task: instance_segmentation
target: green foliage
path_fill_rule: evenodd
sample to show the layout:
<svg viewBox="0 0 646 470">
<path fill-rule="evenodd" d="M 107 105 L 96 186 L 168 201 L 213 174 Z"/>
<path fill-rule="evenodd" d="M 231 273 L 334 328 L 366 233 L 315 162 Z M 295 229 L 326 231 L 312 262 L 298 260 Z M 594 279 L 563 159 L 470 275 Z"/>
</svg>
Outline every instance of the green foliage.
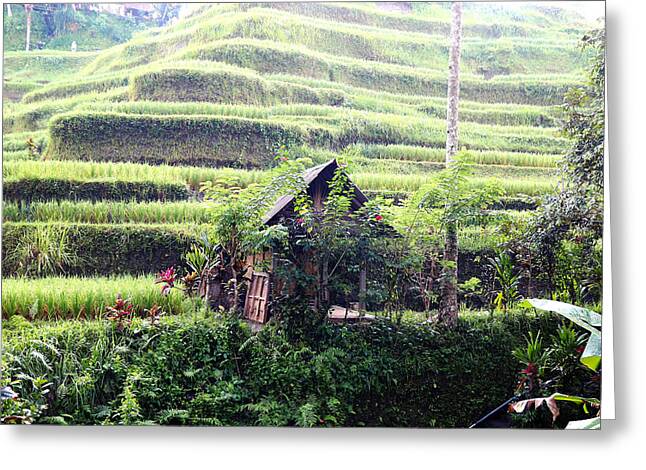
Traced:
<svg viewBox="0 0 646 470">
<path fill-rule="evenodd" d="M 79 9 L 75 10 L 69 4 L 49 4 L 45 7 L 35 8 L 32 13 L 31 44 L 33 49 L 41 48 L 70 50 L 71 42 L 75 40 L 79 51 L 92 51 L 106 48 L 119 43 L 127 41 L 141 26 L 133 19 L 110 14 L 83 10 Z M 25 50 L 26 18 L 23 6 L 18 4 L 11 4 L 12 16 L 4 15 L 4 45 L 5 51 Z"/>
<path fill-rule="evenodd" d="M 245 39 L 234 39 L 213 42 L 181 53 L 178 58 L 217 61 L 248 68 L 267 74 L 295 74 L 318 79 L 326 79 L 361 87 L 400 93 L 433 96 L 442 96 L 446 89 L 446 76 L 435 71 L 409 67 L 346 58 L 342 60 L 334 56 L 316 52 L 300 47 L 279 45 L 268 41 Z M 560 102 L 560 97 L 577 82 L 571 79 L 543 80 L 538 76 L 520 81 L 518 76 L 513 76 L 514 80 L 495 78 L 487 82 L 465 76 L 461 81 L 461 96 L 468 100 L 525 104 L 552 105 Z"/>
<path fill-rule="evenodd" d="M 50 320 L 93 319 L 103 317 L 107 306 L 112 305 L 118 296 L 129 300 L 136 306 L 138 314 L 142 314 L 144 309 L 149 309 L 156 305 L 161 306 L 167 314 L 177 314 L 184 311 L 182 294 L 174 291 L 168 296 L 163 296 L 159 288 L 154 283 L 154 278 L 148 276 L 144 277 L 121 276 L 117 277 L 46 277 L 38 279 L 8 278 L 3 279 L 3 292 L 2 315 L 3 319 L 10 319 L 14 316 L 20 316 L 30 320 Z"/>
<path fill-rule="evenodd" d="M 571 421 L 566 428 L 577 429 L 598 429 L 600 425 L 600 391 L 601 375 L 596 373 L 601 361 L 601 332 L 597 327 L 601 326 L 602 319 L 601 315 L 591 310 L 560 302 L 541 299 L 527 299 L 527 305 L 536 308 L 556 313 L 571 321 L 570 326 L 562 325 L 558 328 L 556 335 L 552 335 L 553 347 L 542 353 L 542 346 L 537 337 L 529 336 L 527 351 L 534 351 L 533 361 L 519 351 L 515 352 L 516 357 L 529 366 L 522 372 L 527 376 L 520 381 L 519 389 L 525 385 L 527 377 L 529 381 L 529 388 L 526 392 L 532 397 L 538 394 L 540 398 L 532 398 L 516 402 L 511 406 L 510 411 L 522 413 L 533 408 L 537 409 L 545 404 L 552 416 L 551 425 L 555 426 L 562 415 L 558 402 L 572 403 L 583 408 L 574 414 L 569 413 L 565 423 L 569 420 L 587 418 L 581 421 Z M 553 379 L 536 383 L 535 379 L 542 375 L 542 369 L 536 367 L 547 364 L 550 366 Z M 589 332 L 585 349 L 581 344 L 586 341 L 584 336 L 578 335 L 572 327 L 573 323 Z M 587 398 L 578 395 L 582 393 L 594 396 Z M 551 390 L 560 390 L 548 396 Z"/>
<path fill-rule="evenodd" d="M 15 180 L 5 180 L 3 186 L 3 197 L 5 201 L 28 202 L 42 201 L 77 200 L 102 201 L 106 200 L 123 201 L 168 201 L 185 200 L 190 196 L 185 184 L 179 183 L 159 183 L 152 181 L 116 181 L 108 179 L 89 181 L 77 181 L 66 179 L 57 179 L 40 174 L 41 177 L 23 178 Z"/>
<path fill-rule="evenodd" d="M 447 165 L 446 169 L 436 174 L 431 182 L 419 190 L 420 194 L 417 204 L 420 209 L 427 211 L 436 219 L 437 223 L 441 229 L 450 224 L 465 224 L 483 217 L 483 211 L 490 207 L 493 201 L 503 195 L 503 189 L 493 181 L 486 183 L 481 187 L 472 187 L 467 178 L 472 171 L 468 163 L 463 162 L 464 157 L 460 156 L 455 161 Z"/>
<path fill-rule="evenodd" d="M 106 160 L 118 162 L 131 162 L 178 165 L 182 164 L 212 166 L 217 165 L 245 167 L 268 167 L 274 153 L 280 145 L 303 144 L 304 132 L 296 125 L 278 124 L 269 121 L 205 116 L 143 116 L 116 114 L 83 113 L 58 115 L 50 121 L 50 139 L 47 155 L 53 158 L 85 160 Z"/>
<path fill-rule="evenodd" d="M 267 328 L 254 337 L 239 321 L 199 314 L 163 317 L 157 324 L 135 321 L 121 330 L 103 321 L 68 321 L 32 326 L 28 324 L 3 329 L 5 376 L 19 395 L 28 399 L 32 384 L 25 376 L 43 378 L 55 393 L 37 423 L 59 417 L 68 424 L 159 423 L 167 424 L 349 426 L 465 427 L 492 405 L 506 399 L 514 385 L 514 360 L 510 352 L 524 332 L 552 328 L 544 318 L 522 315 L 492 321 L 484 316 L 463 317 L 454 331 L 438 331 L 427 325 L 395 325 L 382 320 L 360 328 L 324 326 L 317 341 L 290 343 L 280 330 Z"/>
<path fill-rule="evenodd" d="M 206 224 L 209 220 L 208 208 L 203 204 L 190 202 L 91 202 L 49 201 L 51 202 L 13 203 L 5 203 L 3 210 L 4 221 L 13 222 L 27 221 L 42 222 L 67 222 L 105 224 L 141 223 L 164 224 Z"/>
<path fill-rule="evenodd" d="M 494 271 L 494 277 L 495 287 L 493 303 L 496 308 L 506 312 L 509 306 L 521 298 L 519 290 L 520 283 L 520 279 L 518 274 L 514 272 L 514 266 L 512 258 L 508 253 L 502 252 L 495 257 L 489 258 L 488 262 L 492 267 Z"/>
<path fill-rule="evenodd" d="M 535 261 L 545 273 L 549 280 L 561 278 L 561 286 L 553 285 L 561 299 L 573 302 L 600 299 L 602 276 L 600 251 L 603 228 L 603 185 L 605 112 L 604 103 L 605 57 L 605 31 L 596 29 L 583 39 L 584 47 L 592 49 L 593 55 L 588 72 L 589 80 L 587 86 L 578 88 L 566 96 L 564 107 L 566 116 L 563 132 L 572 139 L 570 149 L 564 156 L 565 163 L 561 179 L 561 191 L 545 199 L 525 237 L 527 246 L 535 256 Z M 583 284 L 596 287 L 584 294 Z"/>
<path fill-rule="evenodd" d="M 538 299 L 528 299 L 527 302 L 534 308 L 551 311 L 563 316 L 581 327 L 587 330 L 590 334 L 588 341 L 581 357 L 581 362 L 592 370 L 596 370 L 599 366 L 601 361 L 601 332 L 602 316 L 594 311 L 562 302 Z"/>
<path fill-rule="evenodd" d="M 36 223 L 18 223 L 8 222 L 3 224 L 3 272 L 5 276 L 23 272 L 28 267 L 27 273 L 46 274 L 62 270 L 67 274 L 91 275 L 152 273 L 181 263 L 181 254 L 187 250 L 195 239 L 190 226 L 125 224 L 119 225 L 96 224 Z M 33 251 L 34 240 L 39 240 L 38 247 L 53 247 L 45 251 Z M 61 233 L 66 235 L 64 245 Z M 61 245 L 64 251 L 58 250 Z"/>
</svg>

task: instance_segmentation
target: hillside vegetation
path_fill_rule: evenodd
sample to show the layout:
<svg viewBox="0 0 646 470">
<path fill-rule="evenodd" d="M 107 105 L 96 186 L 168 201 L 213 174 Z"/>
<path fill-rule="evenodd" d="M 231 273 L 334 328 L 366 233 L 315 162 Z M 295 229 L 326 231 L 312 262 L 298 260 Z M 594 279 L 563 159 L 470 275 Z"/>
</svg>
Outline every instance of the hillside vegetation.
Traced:
<svg viewBox="0 0 646 470">
<path fill-rule="evenodd" d="M 3 174 L 5 209 L 5 253 L 36 236 L 67 237 L 75 248 L 76 275 L 152 272 L 176 260 L 208 219 L 198 203 L 200 183 L 225 180 L 240 187 L 263 181 L 279 150 L 319 163 L 343 154 L 351 163 L 351 178 L 369 195 L 383 194 L 399 203 L 426 182 L 430 174 L 441 169 L 444 158 L 449 14 L 447 4 L 414 4 L 411 13 L 392 12 L 370 3 L 279 3 L 271 4 L 217 4 L 204 6 L 173 26 L 143 30 L 128 41 L 100 51 L 76 52 L 48 50 L 5 52 L 4 96 L 10 100 L 4 107 Z M 532 208 L 535 197 L 554 190 L 559 161 L 569 142 L 558 133 L 564 92 L 582 83 L 587 57 L 576 45 L 587 27 L 581 19 L 557 9 L 531 7 L 508 9 L 485 4 L 467 4 L 465 12 L 460 113 L 460 147 L 476 166 L 470 183 L 477 186 L 496 179 L 505 191 L 502 206 Z M 496 230 L 489 225 L 465 228 L 460 244 L 472 253 L 496 246 Z M 4 265 L 7 274 L 20 270 L 16 260 L 9 257 Z"/>
</svg>

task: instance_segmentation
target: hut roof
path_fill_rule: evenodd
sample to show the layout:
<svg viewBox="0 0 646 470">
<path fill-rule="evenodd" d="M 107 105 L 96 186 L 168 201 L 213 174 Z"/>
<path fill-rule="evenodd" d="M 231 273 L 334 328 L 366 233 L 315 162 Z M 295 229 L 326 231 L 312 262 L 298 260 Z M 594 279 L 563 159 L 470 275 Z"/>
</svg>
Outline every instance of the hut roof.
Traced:
<svg viewBox="0 0 646 470">
<path fill-rule="evenodd" d="M 312 191 L 315 186 L 322 185 L 329 193 L 329 187 L 328 183 L 333 177 L 340 164 L 334 159 L 309 169 L 304 172 L 303 177 L 308 186 L 308 192 L 312 197 Z M 263 217 L 263 223 L 270 225 L 276 222 L 281 215 L 290 209 L 290 205 L 293 201 L 295 195 L 284 195 L 279 198 L 275 204 Z M 351 203 L 351 210 L 356 210 L 366 203 L 368 199 L 355 184 L 349 181 L 355 191 Z"/>
</svg>

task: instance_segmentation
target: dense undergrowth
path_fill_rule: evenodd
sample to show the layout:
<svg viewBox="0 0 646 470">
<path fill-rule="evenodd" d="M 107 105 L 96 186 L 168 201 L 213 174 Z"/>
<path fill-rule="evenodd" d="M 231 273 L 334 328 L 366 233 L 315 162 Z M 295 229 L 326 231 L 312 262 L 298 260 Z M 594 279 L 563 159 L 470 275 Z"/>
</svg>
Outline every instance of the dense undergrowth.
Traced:
<svg viewBox="0 0 646 470">
<path fill-rule="evenodd" d="M 517 364 L 510 351 L 524 342 L 523 334 L 541 328 L 545 333 L 556 327 L 555 320 L 523 313 L 495 319 L 474 315 L 462 318 L 456 330 L 446 331 L 433 325 L 395 324 L 379 320 L 368 326 L 344 327 L 322 326 L 315 335 L 292 339 L 274 326 L 254 335 L 236 319 L 219 318 L 198 313 L 163 318 L 157 322 L 137 321 L 122 329 L 105 321 L 86 322 L 26 323 L 16 317 L 3 328 L 5 381 L 13 379 L 13 388 L 25 397 L 31 396 L 34 385 L 44 392 L 33 406 L 48 405 L 36 422 L 80 424 L 139 424 L 353 426 L 467 427 L 496 403 L 502 402 L 513 393 Z"/>
</svg>

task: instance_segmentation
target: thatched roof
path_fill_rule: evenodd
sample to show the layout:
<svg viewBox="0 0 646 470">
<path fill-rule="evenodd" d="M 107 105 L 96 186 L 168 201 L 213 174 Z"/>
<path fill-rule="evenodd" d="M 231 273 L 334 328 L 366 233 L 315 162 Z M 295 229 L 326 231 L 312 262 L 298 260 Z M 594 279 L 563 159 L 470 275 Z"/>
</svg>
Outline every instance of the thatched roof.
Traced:
<svg viewBox="0 0 646 470">
<path fill-rule="evenodd" d="M 325 196 L 329 190 L 329 182 L 333 177 L 339 166 L 337 161 L 334 159 L 323 164 L 310 168 L 304 172 L 303 177 L 308 186 L 308 195 L 313 196 L 315 189 L 326 191 Z M 294 198 L 294 195 L 284 195 L 279 198 L 275 204 L 263 217 L 263 223 L 270 225 L 277 222 L 279 218 L 293 209 L 292 203 Z M 357 210 L 366 203 L 368 199 L 355 184 L 350 181 L 354 190 L 354 195 L 351 204 L 351 210 Z"/>
</svg>

